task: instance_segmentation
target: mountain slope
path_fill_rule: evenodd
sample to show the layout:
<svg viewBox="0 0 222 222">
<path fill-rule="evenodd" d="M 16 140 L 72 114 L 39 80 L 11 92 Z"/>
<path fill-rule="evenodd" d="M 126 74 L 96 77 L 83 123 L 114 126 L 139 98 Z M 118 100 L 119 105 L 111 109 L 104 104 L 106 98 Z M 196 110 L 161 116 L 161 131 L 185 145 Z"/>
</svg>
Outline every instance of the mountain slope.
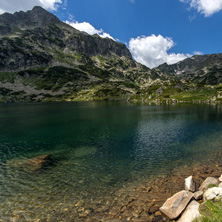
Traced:
<svg viewBox="0 0 222 222">
<path fill-rule="evenodd" d="M 160 72 L 151 70 L 133 60 L 131 54 L 125 45 L 108 38 L 103 39 L 97 35 L 91 36 L 84 32 L 81 32 L 62 22 L 58 18 L 47 11 L 40 7 L 34 7 L 31 11 L 25 12 L 17 12 L 13 14 L 6 13 L 0 16 L 0 87 L 1 95 L 0 100 L 25 101 L 66 100 L 83 100 L 106 99 L 126 99 L 136 92 L 140 85 L 149 84 L 164 77 Z"/>
<path fill-rule="evenodd" d="M 213 54 L 209 55 L 196 55 L 190 58 L 188 58 L 175 64 L 171 65 L 167 65 L 166 63 L 157 67 L 157 68 L 163 72 L 168 74 L 175 75 L 175 74 L 179 75 L 181 79 L 189 80 L 193 82 L 204 84 L 215 85 L 222 83 L 222 54 Z"/>
</svg>

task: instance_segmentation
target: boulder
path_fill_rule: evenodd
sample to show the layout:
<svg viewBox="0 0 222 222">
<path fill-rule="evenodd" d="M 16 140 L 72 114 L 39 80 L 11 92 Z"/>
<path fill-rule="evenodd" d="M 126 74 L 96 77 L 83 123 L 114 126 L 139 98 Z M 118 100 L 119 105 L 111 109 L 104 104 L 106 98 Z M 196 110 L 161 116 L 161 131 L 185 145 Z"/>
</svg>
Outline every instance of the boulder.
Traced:
<svg viewBox="0 0 222 222">
<path fill-rule="evenodd" d="M 193 193 L 184 190 L 177 193 L 171 197 L 166 200 L 166 201 L 160 209 L 161 212 L 165 215 L 171 219 L 175 219 L 180 216 L 180 215 L 186 207 L 188 203 L 189 203 L 193 196 Z"/>
<path fill-rule="evenodd" d="M 222 199 L 222 188 L 218 187 L 212 187 L 214 188 L 210 188 L 204 193 L 203 197 L 204 201 L 208 200 L 221 201 Z"/>
<path fill-rule="evenodd" d="M 193 192 L 195 192 L 195 182 L 193 180 L 192 176 L 191 176 L 185 179 L 185 190 Z"/>
<path fill-rule="evenodd" d="M 222 174 L 219 178 L 219 181 L 222 182 Z"/>
<path fill-rule="evenodd" d="M 33 158 L 26 160 L 28 159 L 14 159 L 7 162 L 7 167 L 11 167 L 28 171 L 35 171 L 45 169 L 54 164 L 55 162 L 55 161 L 51 154 L 45 154 L 47 155 L 40 156 Z"/>
<path fill-rule="evenodd" d="M 218 187 L 222 187 L 222 183 L 221 182 L 218 186 Z"/>
<path fill-rule="evenodd" d="M 217 178 L 211 177 L 207 177 L 203 183 L 201 185 L 199 189 L 201 191 L 205 191 L 210 185 L 214 185 L 218 186 L 219 184 L 219 180 Z"/>
<path fill-rule="evenodd" d="M 28 165 L 34 169 L 32 170 L 38 170 L 46 168 L 50 166 L 54 163 L 54 159 L 53 159 L 52 155 L 48 154 L 46 155 L 45 155 L 37 157 L 30 159 L 27 161 L 27 165 Z"/>
<path fill-rule="evenodd" d="M 186 209 L 179 220 L 176 222 L 192 222 L 195 218 L 200 217 L 199 208 L 200 204 L 197 201 L 193 200 L 187 207 Z"/>
<path fill-rule="evenodd" d="M 198 191 L 194 193 L 194 199 L 197 200 L 201 200 L 203 197 L 203 191 Z"/>
</svg>

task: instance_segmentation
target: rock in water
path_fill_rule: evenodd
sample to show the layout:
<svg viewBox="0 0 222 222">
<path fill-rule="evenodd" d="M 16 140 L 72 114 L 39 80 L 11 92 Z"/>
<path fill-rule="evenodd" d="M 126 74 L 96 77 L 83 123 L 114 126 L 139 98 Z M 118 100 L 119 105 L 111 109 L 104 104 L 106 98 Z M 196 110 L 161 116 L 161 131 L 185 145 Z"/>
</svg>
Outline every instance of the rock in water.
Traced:
<svg viewBox="0 0 222 222">
<path fill-rule="evenodd" d="M 204 194 L 203 198 L 205 202 L 207 200 L 221 201 L 222 199 L 222 188 L 216 187 L 215 187 L 208 189 Z"/>
<path fill-rule="evenodd" d="M 192 176 L 191 176 L 185 179 L 185 190 L 193 192 L 195 192 L 195 182 L 193 180 Z"/>
<path fill-rule="evenodd" d="M 176 222 L 191 222 L 196 218 L 200 216 L 199 209 L 200 204 L 197 201 L 193 200 L 187 207 L 186 209 L 179 220 Z"/>
<path fill-rule="evenodd" d="M 160 209 L 160 211 L 171 219 L 175 219 L 180 216 L 180 215 L 186 207 L 188 203 L 189 203 L 193 196 L 193 193 L 184 190 L 177 193 L 171 197 L 167 199 L 167 200 Z"/>
<path fill-rule="evenodd" d="M 11 167 L 28 171 L 35 171 L 47 168 L 55 163 L 55 161 L 51 154 L 47 154 L 47 155 L 40 156 L 30 159 L 26 160 L 22 160 L 14 159 L 7 162 L 7 167 Z"/>
<path fill-rule="evenodd" d="M 204 191 L 211 185 L 213 185 L 218 186 L 219 184 L 219 180 L 217 178 L 211 177 L 207 177 L 203 183 L 201 185 L 199 189 L 200 191 Z"/>
<path fill-rule="evenodd" d="M 30 159 L 27 161 L 27 165 L 31 165 L 29 166 L 33 168 L 33 170 L 37 170 L 44 169 L 50 166 L 55 162 L 52 156 L 53 155 L 48 154 L 46 155 L 41 156 L 34 158 Z"/>
</svg>

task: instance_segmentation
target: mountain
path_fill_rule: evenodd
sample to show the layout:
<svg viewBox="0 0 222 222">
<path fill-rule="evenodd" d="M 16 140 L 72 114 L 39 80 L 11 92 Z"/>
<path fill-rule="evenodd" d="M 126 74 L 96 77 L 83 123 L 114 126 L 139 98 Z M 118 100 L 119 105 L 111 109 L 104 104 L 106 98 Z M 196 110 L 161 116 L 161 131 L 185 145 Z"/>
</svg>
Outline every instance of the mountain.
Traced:
<svg viewBox="0 0 222 222">
<path fill-rule="evenodd" d="M 0 15 L 0 101 L 45 101 L 64 100 L 68 101 L 83 100 L 118 99 L 128 99 L 131 95 L 135 94 L 142 85 L 149 85 L 156 81 L 164 80 L 165 76 L 159 71 L 151 70 L 133 60 L 130 52 L 126 46 L 109 38 L 102 38 L 96 34 L 92 36 L 86 33 L 77 30 L 67 24 L 60 21 L 57 17 L 40 7 L 35 7 L 31 10 L 26 12 L 17 12 L 13 14 L 7 13 Z"/>
<path fill-rule="evenodd" d="M 161 65 L 157 68 L 163 72 L 172 75 L 176 75 L 180 76 L 181 79 L 189 80 L 192 82 L 211 85 L 216 85 L 222 83 L 222 54 L 220 53 L 221 54 L 201 55 L 196 55 L 190 58 L 188 58 L 184 60 L 172 65 L 168 65 L 165 63 Z"/>
<path fill-rule="evenodd" d="M 115 41 L 109 38 L 102 38 L 97 35 L 90 35 L 84 32 L 79 31 L 67 24 L 62 22 L 54 15 L 40 7 L 35 7 L 31 10 L 26 12 L 17 12 L 13 14 L 7 13 L 0 15 L 0 101 L 10 102 L 47 101 L 78 101 L 101 100 L 118 100 L 122 99 L 134 102 L 150 103 L 201 102 L 211 101 L 216 102 L 222 102 L 222 54 L 202 55 L 196 55 L 172 65 L 163 64 L 154 69 L 150 69 L 133 60 L 132 56 L 126 45 Z"/>
<path fill-rule="evenodd" d="M 161 72 L 166 75 L 167 75 L 171 78 L 167 81 L 155 84 L 149 87 L 138 91 L 136 95 L 132 95 L 131 99 L 147 103 L 153 102 L 160 103 L 183 103 L 187 102 L 204 103 L 222 103 L 222 54 L 212 54 L 210 55 L 196 55 L 179 62 L 175 64 L 169 65 L 165 63 L 159 66 L 153 70 Z"/>
</svg>

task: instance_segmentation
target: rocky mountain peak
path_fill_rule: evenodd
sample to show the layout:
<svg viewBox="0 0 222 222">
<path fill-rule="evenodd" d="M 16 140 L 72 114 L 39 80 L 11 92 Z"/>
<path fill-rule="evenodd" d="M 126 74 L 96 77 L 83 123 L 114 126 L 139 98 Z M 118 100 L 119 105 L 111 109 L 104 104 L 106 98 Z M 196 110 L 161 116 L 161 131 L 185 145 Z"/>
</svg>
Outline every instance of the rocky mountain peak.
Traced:
<svg viewBox="0 0 222 222">
<path fill-rule="evenodd" d="M 15 27 L 23 30 L 26 29 L 33 29 L 39 27 L 40 27 L 51 24 L 57 24 L 62 22 L 57 18 L 57 17 L 46 10 L 39 6 L 35 6 L 33 9 L 26 12 L 20 11 L 21 12 L 16 12 L 13 14 L 9 13 L 5 13 L 1 15 L 0 16 L 0 36 L 4 36 L 9 34 L 12 33 Z"/>
</svg>

